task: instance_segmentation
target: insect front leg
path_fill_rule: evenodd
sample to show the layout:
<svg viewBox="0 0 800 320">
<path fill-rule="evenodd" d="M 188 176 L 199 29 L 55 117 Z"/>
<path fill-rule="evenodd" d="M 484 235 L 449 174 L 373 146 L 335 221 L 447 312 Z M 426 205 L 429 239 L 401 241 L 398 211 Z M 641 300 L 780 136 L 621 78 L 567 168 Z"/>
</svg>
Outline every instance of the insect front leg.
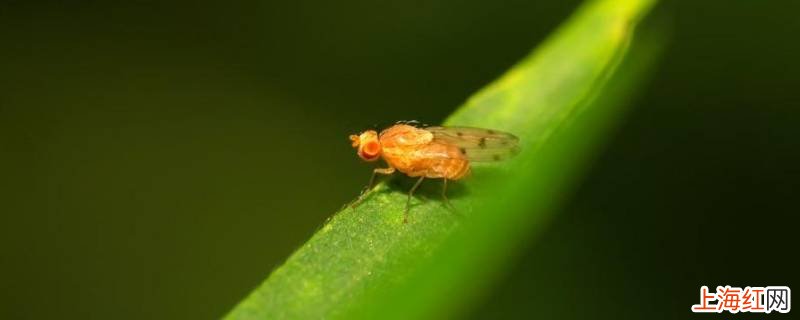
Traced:
<svg viewBox="0 0 800 320">
<path fill-rule="evenodd" d="M 368 185 L 366 190 L 367 192 L 371 190 L 374 186 L 375 179 L 377 174 L 390 175 L 394 173 L 396 168 L 392 167 L 387 167 L 389 168 L 378 168 L 374 169 Z"/>
<path fill-rule="evenodd" d="M 375 180 L 377 174 L 388 175 L 392 175 L 395 171 L 395 167 L 389 167 L 387 168 L 378 168 L 374 169 L 368 184 L 366 188 L 362 192 L 356 200 L 351 204 L 351 208 L 354 208 L 362 202 L 368 192 L 371 191 L 374 186 Z"/>
</svg>

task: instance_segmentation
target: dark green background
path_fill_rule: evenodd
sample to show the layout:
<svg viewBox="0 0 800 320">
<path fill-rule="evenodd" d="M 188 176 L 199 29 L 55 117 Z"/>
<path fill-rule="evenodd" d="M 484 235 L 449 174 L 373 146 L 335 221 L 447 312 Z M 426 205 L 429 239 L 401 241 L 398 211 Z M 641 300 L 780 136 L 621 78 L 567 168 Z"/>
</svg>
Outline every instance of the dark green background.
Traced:
<svg viewBox="0 0 800 320">
<path fill-rule="evenodd" d="M 580 2 L 520 1 L 327 1 L 209 3 L 4 1 L 0 13 L 0 318 L 160 319 L 220 317 L 364 186 L 370 171 L 348 145 L 347 134 L 407 118 L 435 123 L 544 39 Z M 800 22 L 797 1 L 717 1 L 664 2 L 653 15 L 670 36 L 662 59 L 627 116 L 551 224 L 479 306 L 466 312 L 478 318 L 538 315 L 542 318 L 689 318 L 701 285 L 797 286 L 796 240 L 800 170 Z M 763 318 L 788 318 L 774 313 Z"/>
</svg>

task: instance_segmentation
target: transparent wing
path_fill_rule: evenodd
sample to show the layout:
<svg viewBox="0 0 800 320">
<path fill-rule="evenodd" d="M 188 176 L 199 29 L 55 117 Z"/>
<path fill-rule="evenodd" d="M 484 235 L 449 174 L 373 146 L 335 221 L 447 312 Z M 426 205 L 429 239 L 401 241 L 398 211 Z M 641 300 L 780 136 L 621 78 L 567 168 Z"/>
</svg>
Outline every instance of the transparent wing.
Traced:
<svg viewBox="0 0 800 320">
<path fill-rule="evenodd" d="M 510 158 L 519 152 L 519 138 L 512 134 L 496 130 L 470 127 L 443 127 L 429 127 L 423 128 L 433 134 L 433 142 L 454 145 L 460 148 L 461 152 L 471 161 L 479 162 L 500 161 Z"/>
</svg>

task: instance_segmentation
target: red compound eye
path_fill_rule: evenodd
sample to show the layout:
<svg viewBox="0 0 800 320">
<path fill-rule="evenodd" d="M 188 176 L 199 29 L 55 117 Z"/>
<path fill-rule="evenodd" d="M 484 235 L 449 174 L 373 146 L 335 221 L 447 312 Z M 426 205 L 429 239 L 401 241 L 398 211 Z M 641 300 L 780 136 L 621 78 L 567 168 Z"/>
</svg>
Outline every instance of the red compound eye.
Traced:
<svg viewBox="0 0 800 320">
<path fill-rule="evenodd" d="M 381 148 L 380 144 L 376 142 L 369 142 L 364 145 L 363 144 L 362 153 L 363 157 L 369 159 L 377 157 L 380 152 L 380 148 Z"/>
</svg>

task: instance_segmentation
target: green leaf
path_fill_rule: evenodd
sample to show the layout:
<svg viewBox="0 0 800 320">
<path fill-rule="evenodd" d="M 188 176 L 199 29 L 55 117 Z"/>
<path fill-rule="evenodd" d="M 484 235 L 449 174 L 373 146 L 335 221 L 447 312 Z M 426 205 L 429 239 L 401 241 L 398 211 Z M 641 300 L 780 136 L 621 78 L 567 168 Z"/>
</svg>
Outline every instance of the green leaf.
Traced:
<svg viewBox="0 0 800 320">
<path fill-rule="evenodd" d="M 386 318 L 409 319 L 453 316 L 464 310 L 506 266 L 513 257 L 543 226 L 549 213 L 580 173 L 581 168 L 623 110 L 623 104 L 651 61 L 658 47 L 655 38 L 632 42 L 634 28 L 655 2 L 646 0 L 602 0 L 588 2 L 538 49 L 496 81 L 472 97 L 446 121 L 445 125 L 468 125 L 509 131 L 521 137 L 522 152 L 511 161 L 492 165 L 475 165 L 472 176 L 450 188 L 449 197 L 457 212 L 450 211 L 439 198 L 441 182 L 426 182 L 413 200 L 408 224 L 402 223 L 409 185 L 403 178 L 379 184 L 356 209 L 346 208 L 337 213 L 262 284 L 226 316 L 231 319 L 294 318 Z"/>
</svg>

